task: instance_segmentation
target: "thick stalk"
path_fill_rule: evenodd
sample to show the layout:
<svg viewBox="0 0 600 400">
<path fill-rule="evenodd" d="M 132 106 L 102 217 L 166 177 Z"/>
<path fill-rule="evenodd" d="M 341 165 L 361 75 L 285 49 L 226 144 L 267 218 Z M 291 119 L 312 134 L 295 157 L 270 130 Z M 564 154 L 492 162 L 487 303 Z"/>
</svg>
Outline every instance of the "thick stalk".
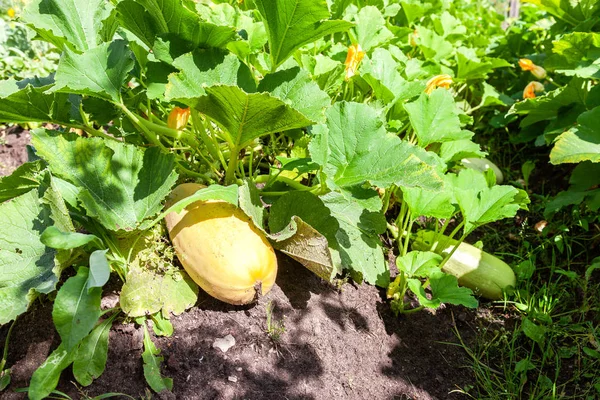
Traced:
<svg viewBox="0 0 600 400">
<path fill-rule="evenodd" d="M 152 132 L 142 123 L 140 118 L 129 110 L 124 104 L 120 103 L 116 103 L 132 122 L 141 130 L 144 137 L 151 143 L 161 148 L 163 151 L 168 152 L 164 145 L 160 141 L 159 136 Z"/>
<path fill-rule="evenodd" d="M 412 229 L 413 223 L 414 225 L 414 221 L 411 217 L 407 230 L 406 228 L 407 234 L 404 239 L 404 246 L 403 251 L 401 255 L 403 256 L 407 254 L 408 250 L 408 246 L 411 234 L 410 236 L 410 234 Z"/>
<path fill-rule="evenodd" d="M 236 178 L 235 177 L 235 172 L 237 168 L 238 160 L 239 149 L 238 148 L 234 148 L 231 152 L 225 178 L 225 183 L 228 185 L 234 182 Z"/>
</svg>

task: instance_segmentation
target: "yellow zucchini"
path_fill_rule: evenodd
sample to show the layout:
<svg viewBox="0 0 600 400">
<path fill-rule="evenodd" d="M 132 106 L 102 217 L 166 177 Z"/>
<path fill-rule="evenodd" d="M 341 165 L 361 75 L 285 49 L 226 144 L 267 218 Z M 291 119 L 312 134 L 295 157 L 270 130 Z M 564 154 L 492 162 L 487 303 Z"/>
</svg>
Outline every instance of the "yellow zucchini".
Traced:
<svg viewBox="0 0 600 400">
<path fill-rule="evenodd" d="M 260 295 L 266 294 L 273 286 L 277 272 L 277 262 L 275 252 L 261 231 L 255 227 L 251 220 L 242 210 L 226 201 L 197 201 L 189 205 L 180 213 L 171 212 L 165 218 L 168 231 L 178 257 L 187 272 L 202 289 L 215 298 L 228 303 L 238 305 L 251 303 Z M 186 183 L 176 187 L 172 192 L 166 204 L 167 208 L 178 201 L 193 194 L 204 186 L 193 183 Z"/>
</svg>

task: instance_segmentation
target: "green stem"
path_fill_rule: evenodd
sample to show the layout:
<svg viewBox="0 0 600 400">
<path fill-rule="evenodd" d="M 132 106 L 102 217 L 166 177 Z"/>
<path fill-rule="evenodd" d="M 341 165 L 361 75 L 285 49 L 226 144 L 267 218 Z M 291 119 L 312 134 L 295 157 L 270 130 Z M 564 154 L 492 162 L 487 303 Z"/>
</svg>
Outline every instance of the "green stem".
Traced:
<svg viewBox="0 0 600 400">
<path fill-rule="evenodd" d="M 0 373 L 3 372 L 4 368 L 5 367 L 8 355 L 8 350 L 9 340 L 13 329 L 16 323 L 17 319 L 17 317 L 16 316 L 8 331 L 5 339 L 5 343 L 3 353 L 3 357 L 1 361 L 0 362 Z"/>
<path fill-rule="evenodd" d="M 129 110 L 124 104 L 120 103 L 115 103 L 135 125 L 137 125 L 146 139 L 146 140 L 162 149 L 165 152 L 169 152 L 165 147 L 160 141 L 159 136 L 153 133 L 142 123 L 140 118 Z"/>
<path fill-rule="evenodd" d="M 464 241 L 467 235 L 468 234 L 463 234 L 462 237 L 461 237 L 453 248 L 451 252 L 443 259 L 439 266 L 439 267 L 441 270 L 458 248 L 460 244 Z"/>
<path fill-rule="evenodd" d="M 554 85 L 560 88 L 562 88 L 565 86 L 563 85 L 562 85 L 554 81 L 551 77 L 547 76 L 546 75 L 546 79 Z"/>
<path fill-rule="evenodd" d="M 463 226 L 464 226 L 465 222 L 466 221 L 462 221 L 451 233 L 449 236 L 450 239 L 454 238 L 454 237 Z"/>
<path fill-rule="evenodd" d="M 445 231 L 449 225 L 451 218 L 447 218 L 444 223 L 440 231 L 438 232 L 437 233 L 435 237 L 435 241 L 433 246 L 430 251 L 435 252 L 436 249 L 439 243 L 439 237 L 444 234 Z M 438 224 L 436 222 L 436 232 L 437 230 L 437 226 Z"/>
<path fill-rule="evenodd" d="M 178 161 L 177 162 L 177 167 L 186 174 L 186 175 L 195 177 L 200 178 L 206 183 L 210 182 L 210 177 L 205 174 L 190 170 L 185 167 Z"/>
<path fill-rule="evenodd" d="M 407 230 L 406 228 L 407 234 L 404 239 L 404 246 L 402 254 L 402 256 L 406 255 L 408 251 L 408 246 L 411 234 L 410 236 L 410 234 L 412 229 L 413 223 L 414 225 L 414 221 L 411 217 Z"/>
<path fill-rule="evenodd" d="M 422 305 L 419 306 L 415 308 L 407 310 L 403 308 L 401 312 L 404 314 L 409 314 L 421 311 L 422 310 L 426 307 Z M 405 303 L 404 306 L 409 305 L 408 303 Z"/>
<path fill-rule="evenodd" d="M 227 167 L 224 157 L 220 151 L 219 146 L 208 136 L 207 129 L 201 118 L 199 114 L 196 110 L 192 109 L 191 108 L 192 126 L 197 136 L 201 139 L 211 156 L 216 160 L 220 161 L 223 168 Z"/>
<path fill-rule="evenodd" d="M 105 139 L 110 140 L 121 142 L 119 139 L 109 135 L 102 131 L 94 128 L 90 126 L 81 125 L 77 124 L 63 124 L 67 127 L 76 129 L 80 129 L 91 135 L 96 137 L 100 137 Z"/>
<path fill-rule="evenodd" d="M 187 132 L 180 130 L 172 129 L 166 126 L 160 125 L 145 119 L 140 118 L 139 122 L 144 125 L 150 130 L 161 134 L 168 137 L 178 140 L 192 141 L 195 139 L 192 135 Z"/>
<path fill-rule="evenodd" d="M 235 178 L 235 172 L 237 168 L 238 160 L 239 149 L 238 148 L 234 148 L 231 152 L 229 160 L 229 163 L 226 171 L 225 182 L 228 185 L 234 182 Z"/>
<path fill-rule="evenodd" d="M 396 187 L 393 183 L 392 186 L 387 190 L 385 192 L 383 200 L 383 204 L 382 213 L 385 214 L 388 210 L 391 197 L 392 194 L 395 190 Z"/>
</svg>

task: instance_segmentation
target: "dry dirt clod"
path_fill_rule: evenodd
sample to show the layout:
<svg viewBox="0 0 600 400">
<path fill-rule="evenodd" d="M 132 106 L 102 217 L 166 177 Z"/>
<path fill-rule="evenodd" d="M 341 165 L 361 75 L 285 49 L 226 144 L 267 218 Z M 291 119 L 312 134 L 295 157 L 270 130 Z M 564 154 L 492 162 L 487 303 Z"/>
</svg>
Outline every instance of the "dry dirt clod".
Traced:
<svg viewBox="0 0 600 400">
<path fill-rule="evenodd" d="M 222 338 L 218 338 L 214 340 L 213 345 L 214 346 L 211 347 L 220 349 L 223 353 L 226 353 L 229 349 L 235 345 L 235 338 L 230 334 L 228 334 L 228 335 Z"/>
</svg>

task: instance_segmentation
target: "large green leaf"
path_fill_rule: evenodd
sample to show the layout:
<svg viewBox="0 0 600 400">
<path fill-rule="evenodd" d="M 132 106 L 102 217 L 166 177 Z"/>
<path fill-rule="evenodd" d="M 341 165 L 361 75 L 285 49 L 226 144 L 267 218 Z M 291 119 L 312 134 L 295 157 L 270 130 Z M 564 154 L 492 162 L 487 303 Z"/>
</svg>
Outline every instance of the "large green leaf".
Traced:
<svg viewBox="0 0 600 400">
<path fill-rule="evenodd" d="M 449 91 L 441 88 L 433 91 L 430 95 L 423 93 L 418 99 L 411 103 L 404 105 L 407 111 L 413 128 L 418 140 L 419 145 L 423 147 L 436 142 L 443 142 L 464 139 L 468 139 L 472 136 L 471 132 L 461 129 L 458 110 L 453 98 Z"/>
<path fill-rule="evenodd" d="M 427 251 L 412 251 L 404 255 L 396 258 L 396 264 L 399 270 L 404 272 L 409 277 L 429 277 L 433 273 L 440 270 L 439 265 L 443 258 L 439 255 L 435 253 Z"/>
<path fill-rule="evenodd" d="M 593 17 L 599 6 L 597 2 L 593 0 L 574 1 L 556 0 L 524 0 L 524 2 L 535 4 L 537 6 L 557 18 L 574 26 L 575 26 L 589 18 Z"/>
<path fill-rule="evenodd" d="M 307 126 L 312 124 L 313 122 L 281 100 L 266 93 L 254 93 L 248 94 L 236 86 L 223 86 L 206 87 L 207 96 L 199 98 L 196 108 L 216 121 L 227 132 L 227 141 L 232 147 L 240 149 L 246 146 L 254 139 L 268 134 Z"/>
<path fill-rule="evenodd" d="M 54 262 L 55 250 L 46 247 L 41 241 L 40 237 L 44 229 L 53 224 L 49 208 L 41 203 L 38 190 L 34 189 L 5 203 L 0 204 L 0 324 L 7 323 L 26 311 L 28 306 L 35 297 L 35 293 L 49 293 L 53 291 L 58 280 Z"/>
<path fill-rule="evenodd" d="M 93 288 L 88 291 L 87 284 L 89 272 L 88 268 L 80 267 L 76 275 L 68 279 L 61 287 L 57 294 L 52 313 L 53 320 L 57 330 L 67 351 L 74 349 L 90 332 L 96 324 L 101 314 L 100 303 L 102 290 L 99 288 Z"/>
<path fill-rule="evenodd" d="M 48 92 L 66 92 L 92 96 L 110 100 L 116 103 L 121 102 L 121 88 L 134 65 L 134 61 L 124 40 L 117 40 L 110 43 L 106 43 L 80 54 L 75 53 L 66 48 L 59 63 L 55 78 L 55 85 Z"/>
<path fill-rule="evenodd" d="M 154 54 L 161 60 L 168 62 L 183 54 L 194 50 L 199 47 L 223 47 L 236 38 L 235 30 L 231 27 L 216 25 L 202 21 L 198 15 L 179 0 L 123 0 L 117 5 L 118 17 L 122 26 L 133 33 L 150 48 L 154 50 Z"/>
<path fill-rule="evenodd" d="M 550 154 L 550 162 L 553 164 L 570 163 L 577 163 L 588 160 L 595 162 L 600 162 L 600 106 L 581 114 L 578 119 L 578 125 L 559 136 Z"/>
<path fill-rule="evenodd" d="M 104 371 L 106 364 L 108 352 L 109 332 L 114 320 L 118 313 L 115 313 L 114 315 L 106 319 L 96 326 L 92 331 L 82 342 L 75 354 L 73 366 L 73 374 L 79 384 L 85 386 L 89 386 L 93 380 L 99 377 Z"/>
<path fill-rule="evenodd" d="M 364 51 L 368 51 L 375 47 L 381 46 L 395 36 L 386 27 L 386 22 L 382 14 L 375 6 L 367 6 L 362 8 L 354 17 L 354 21 L 356 25 L 353 29 L 356 33 L 356 39 Z"/>
<path fill-rule="evenodd" d="M 464 233 L 469 233 L 478 226 L 505 218 L 514 217 L 519 209 L 525 209 L 529 201 L 526 192 L 507 185 L 496 185 L 489 188 L 483 174 L 478 171 L 466 169 L 460 172 L 458 176 L 454 181 L 455 195 L 465 221 Z"/>
<path fill-rule="evenodd" d="M 255 4 L 261 15 L 266 26 L 268 37 L 273 70 L 283 63 L 293 52 L 303 45 L 316 41 L 326 35 L 347 30 L 353 25 L 349 22 L 337 20 L 333 21 L 326 21 L 330 16 L 325 0 L 280 0 L 276 1 L 262 0 L 255 0 Z"/>
<path fill-rule="evenodd" d="M 556 89 L 542 96 L 515 103 L 509 111 L 509 114 L 513 113 L 527 116 L 519 123 L 522 128 L 529 126 L 540 121 L 556 119 L 559 112 L 563 115 L 567 107 L 580 107 L 583 111 L 586 105 L 588 94 L 587 83 L 582 79 L 578 78 L 574 78 L 564 87 Z"/>
<path fill-rule="evenodd" d="M 169 192 L 177 177 L 174 167 L 174 157 L 163 153 L 157 148 L 153 147 L 145 150 L 119 142 L 106 142 L 98 138 L 81 138 L 76 135 L 44 130 L 36 130 L 33 136 L 32 141 L 39 155 L 49 163 L 55 174 L 82 188 L 78 195 L 89 216 L 96 218 L 107 228 L 114 231 L 121 230 L 133 230 L 146 218 L 154 215 L 162 209 L 161 202 Z"/>
<path fill-rule="evenodd" d="M 553 53 L 547 60 L 545 64 L 547 68 L 569 76 L 577 76 L 583 78 L 600 78 L 600 33 L 575 32 L 563 36 L 558 40 L 553 42 Z"/>
<path fill-rule="evenodd" d="M 326 111 L 327 123 L 313 128 L 314 137 L 309 147 L 313 160 L 321 165 L 328 179 L 328 184 L 340 187 L 348 187 L 369 182 L 379 187 L 386 188 L 393 184 L 400 186 L 416 186 L 433 189 L 441 187 L 443 182 L 436 169 L 439 168 L 440 162 L 436 156 L 393 135 L 386 132 L 382 121 L 375 111 L 366 104 L 339 102 Z"/>
<path fill-rule="evenodd" d="M 40 38 L 64 50 L 66 46 L 78 52 L 83 52 L 92 48 L 103 42 L 104 36 L 104 21 L 110 16 L 112 8 L 111 3 L 103 0 L 33 0 L 27 4 L 22 16 L 23 20 L 36 31 Z"/>
<path fill-rule="evenodd" d="M 496 68 L 513 66 L 503 59 L 496 59 L 484 58 L 483 60 L 476 56 L 476 52 L 474 49 L 462 47 L 458 49 L 456 53 L 457 67 L 457 78 L 462 80 L 475 79 L 485 79 L 488 73 L 492 72 Z"/>
<path fill-rule="evenodd" d="M 45 163 L 40 160 L 23 164 L 14 171 L 10 176 L 0 177 L 0 204 L 7 200 L 14 198 L 40 186 L 47 172 Z"/>
<path fill-rule="evenodd" d="M 368 59 L 364 61 L 361 67 L 361 76 L 371 86 L 376 97 L 391 105 L 391 104 L 397 97 L 401 97 L 402 93 L 405 89 L 405 80 L 397 70 L 398 62 L 394 60 L 390 51 L 382 48 L 376 48 Z"/>
<path fill-rule="evenodd" d="M 180 71 L 169 76 L 165 94 L 167 101 L 176 100 L 195 108 L 198 103 L 198 98 L 206 94 L 205 88 L 216 84 L 237 86 L 249 93 L 255 91 L 256 85 L 248 67 L 240 61 L 238 57 L 221 49 L 198 49 L 193 52 L 183 55 L 175 60 L 173 64 Z"/>
<path fill-rule="evenodd" d="M 339 226 L 336 236 L 338 244 L 337 251 L 343 267 L 350 270 L 355 280 L 364 280 L 369 283 L 384 287 L 389 284 L 389 271 L 384 258 L 382 245 L 378 235 L 386 231 L 386 223 L 384 215 L 380 212 L 382 204 L 377 192 L 373 190 L 356 187 L 350 191 L 332 192 L 321 197 L 324 203 L 331 211 L 331 215 L 338 220 Z"/>
<path fill-rule="evenodd" d="M 440 61 L 452 55 L 455 50 L 454 46 L 448 41 L 443 39 L 442 36 L 436 34 L 434 30 L 428 29 L 422 26 L 418 26 L 417 29 L 419 35 L 416 41 L 419 47 L 422 51 L 426 59 L 431 59 L 439 62 Z"/>
<path fill-rule="evenodd" d="M 288 104 L 307 118 L 312 121 L 321 123 L 324 119 L 323 111 L 331 104 L 331 100 L 329 96 L 319 88 L 318 84 L 312 80 L 307 72 L 297 67 L 278 71 L 274 73 L 266 75 L 260 83 L 257 90 L 260 92 L 266 92 Z"/>
<path fill-rule="evenodd" d="M 403 199 L 408 206 L 411 212 L 411 216 L 413 220 L 419 218 L 420 216 L 433 217 L 440 219 L 444 219 L 452 217 L 456 211 L 454 205 L 456 202 L 450 187 L 447 185 L 435 191 L 427 190 L 417 187 L 402 187 Z"/>
<path fill-rule="evenodd" d="M 0 81 L 0 120 L 4 122 L 24 123 L 27 122 L 51 122 L 61 124 L 68 124 L 73 120 L 80 120 L 78 108 L 79 98 L 76 96 L 70 96 L 64 93 L 45 93 L 55 81 L 51 78 L 41 80 L 36 78 L 19 81 L 12 79 Z"/>
</svg>

